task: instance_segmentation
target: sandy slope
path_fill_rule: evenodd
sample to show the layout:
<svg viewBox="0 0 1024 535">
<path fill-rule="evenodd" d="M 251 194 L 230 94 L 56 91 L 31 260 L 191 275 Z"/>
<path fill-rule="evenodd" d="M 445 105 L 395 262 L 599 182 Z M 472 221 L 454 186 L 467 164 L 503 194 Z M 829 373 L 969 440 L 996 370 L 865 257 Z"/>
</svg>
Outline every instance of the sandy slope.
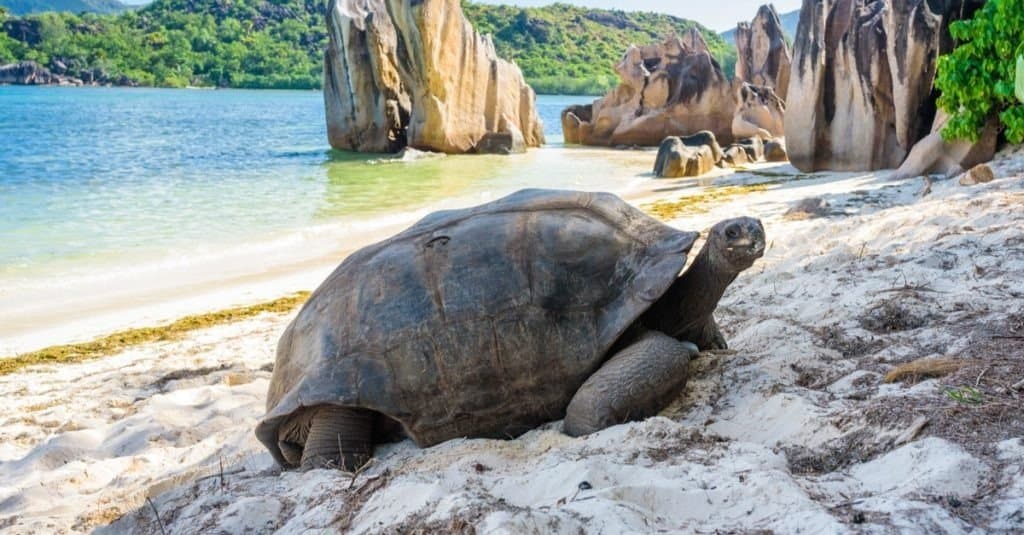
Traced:
<svg viewBox="0 0 1024 535">
<path fill-rule="evenodd" d="M 127 514 L 102 532 L 159 534 L 154 508 L 168 533 L 350 531 L 363 533 L 404 532 L 414 528 L 485 533 L 599 533 L 773 529 L 784 533 L 1024 531 L 1024 392 L 1011 389 L 1024 373 L 1024 155 L 1003 153 L 997 164 L 997 181 L 968 189 L 950 181 L 936 183 L 931 194 L 919 200 L 920 180 L 893 184 L 872 175 L 821 175 L 779 184 L 766 191 L 725 200 L 708 212 L 675 220 L 680 227 L 704 228 L 717 219 L 743 213 L 763 218 L 771 241 L 766 257 L 738 280 L 724 298 L 718 316 L 735 351 L 699 358 L 685 392 L 662 416 L 577 439 L 561 435 L 557 421 L 512 441 L 454 440 L 424 451 L 407 442 L 378 448 L 376 463 L 357 477 L 329 471 L 279 473 L 251 434 L 262 408 L 276 338 L 290 317 L 267 316 L 198 332 L 184 341 L 143 346 L 108 359 L 71 366 L 39 368 L 0 378 L 5 409 L 0 428 L 0 529 L 16 533 L 88 531 Z M 973 364 L 954 376 L 908 384 L 883 384 L 880 377 L 897 363 L 932 355 L 952 356 Z M 796 220 L 782 216 L 788 207 L 807 196 L 827 197 L 834 213 L 826 217 Z M 974 387 L 979 403 L 956 402 L 944 389 Z M 897 439 L 918 418 L 928 423 L 914 440 Z M 688 194 L 683 182 L 665 182 L 665 199 Z M 718 183 L 752 179 L 734 174 Z"/>
</svg>

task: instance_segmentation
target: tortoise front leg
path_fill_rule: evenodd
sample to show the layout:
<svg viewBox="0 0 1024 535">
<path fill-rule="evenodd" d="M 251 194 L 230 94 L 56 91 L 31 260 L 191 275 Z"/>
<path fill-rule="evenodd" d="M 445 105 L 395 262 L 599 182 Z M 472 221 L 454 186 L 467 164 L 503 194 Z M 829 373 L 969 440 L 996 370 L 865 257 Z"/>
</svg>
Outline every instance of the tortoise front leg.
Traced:
<svg viewBox="0 0 1024 535">
<path fill-rule="evenodd" d="M 355 471 L 366 463 L 372 456 L 373 449 L 372 436 L 374 417 L 374 412 L 369 410 L 328 405 L 313 408 L 309 430 L 302 453 L 301 462 L 301 469 L 306 470 L 318 468 L 338 468 L 348 471 Z"/>
<path fill-rule="evenodd" d="M 564 432 L 571 436 L 582 436 L 620 423 L 642 419 L 657 414 L 677 394 L 686 381 L 688 363 L 699 351 L 693 343 L 679 341 L 660 332 L 650 330 L 632 344 L 619 351 L 588 379 L 570 401 L 564 423 Z"/>
<path fill-rule="evenodd" d="M 709 317 L 700 334 L 693 342 L 702 350 L 721 350 L 728 349 L 728 345 L 716 322 L 713 317 Z"/>
</svg>

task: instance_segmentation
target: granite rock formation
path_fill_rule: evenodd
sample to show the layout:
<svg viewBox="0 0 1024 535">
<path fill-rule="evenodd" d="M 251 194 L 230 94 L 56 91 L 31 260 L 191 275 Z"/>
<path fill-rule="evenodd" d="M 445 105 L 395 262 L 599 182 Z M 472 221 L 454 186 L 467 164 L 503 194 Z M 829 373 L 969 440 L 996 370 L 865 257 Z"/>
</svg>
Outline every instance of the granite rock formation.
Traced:
<svg viewBox="0 0 1024 535">
<path fill-rule="evenodd" d="M 687 146 L 680 137 L 670 136 L 663 140 L 660 145 L 653 172 L 656 177 L 665 178 L 696 177 L 704 174 L 712 170 L 717 162 L 714 151 L 710 145 Z"/>
<path fill-rule="evenodd" d="M 785 117 L 786 142 L 791 162 L 801 170 L 869 170 L 898 167 L 915 144 L 929 133 L 936 111 L 933 84 L 938 56 L 951 50 L 953 44 L 948 32 L 948 24 L 956 18 L 969 17 L 983 2 L 979 0 L 951 0 L 939 2 L 920 0 L 804 0 L 793 50 L 793 66 L 787 97 L 789 108 Z"/>
<path fill-rule="evenodd" d="M 760 7 L 755 17 L 750 23 L 740 22 L 734 35 L 737 48 L 736 78 L 755 85 L 770 87 L 784 101 L 787 96 L 791 66 L 791 53 L 785 39 L 782 24 L 777 13 L 772 5 L 768 4 Z"/>
<path fill-rule="evenodd" d="M 788 161 L 788 154 L 785 145 L 784 140 L 774 139 L 764 143 L 764 157 L 767 162 L 783 162 Z"/>
<path fill-rule="evenodd" d="M 950 117 L 944 112 L 939 110 L 929 134 L 916 143 L 906 158 L 894 174 L 893 178 L 901 179 L 933 174 L 937 174 L 952 177 L 981 163 L 991 160 L 995 153 L 999 131 L 998 121 L 995 117 L 991 117 L 976 142 L 961 140 L 945 141 L 940 133 Z"/>
<path fill-rule="evenodd" d="M 327 14 L 329 42 L 325 55 L 324 92 L 329 142 L 333 148 L 366 152 L 395 152 L 406 146 L 447 153 L 474 153 L 482 143 L 495 152 L 511 152 L 543 144 L 543 129 L 535 109 L 535 96 L 516 65 L 498 58 L 490 38 L 479 35 L 464 17 L 458 0 L 331 0 Z"/>
<path fill-rule="evenodd" d="M 62 76 L 54 73 L 33 61 L 24 61 L 0 66 L 0 84 L 23 85 L 82 85 L 82 81 L 71 77 Z"/>
<path fill-rule="evenodd" d="M 721 141 L 727 143 L 732 140 L 731 126 L 735 108 L 731 85 L 710 53 L 706 43 L 697 29 L 693 28 L 681 37 L 671 35 L 664 42 L 643 47 L 631 46 L 615 69 L 621 78 L 621 84 L 607 95 L 588 106 L 570 108 L 563 112 L 562 119 L 566 142 L 605 146 L 628 145 L 655 146 L 668 136 L 685 135 L 708 129 Z"/>
<path fill-rule="evenodd" d="M 753 85 L 745 82 L 739 84 L 738 96 L 738 103 L 732 125 L 732 134 L 737 139 L 756 137 L 760 137 L 765 140 L 785 136 L 784 124 L 785 110 L 785 104 L 770 87 Z"/>
</svg>

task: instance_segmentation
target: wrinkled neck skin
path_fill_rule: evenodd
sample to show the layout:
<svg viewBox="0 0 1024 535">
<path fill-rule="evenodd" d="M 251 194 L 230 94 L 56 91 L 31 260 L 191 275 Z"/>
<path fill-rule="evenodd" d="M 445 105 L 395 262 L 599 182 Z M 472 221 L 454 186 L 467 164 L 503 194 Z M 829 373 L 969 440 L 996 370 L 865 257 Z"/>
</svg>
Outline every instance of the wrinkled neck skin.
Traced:
<svg viewBox="0 0 1024 535">
<path fill-rule="evenodd" d="M 727 267 L 725 259 L 720 260 L 706 243 L 689 269 L 677 279 L 659 300 L 655 302 L 641 320 L 647 328 L 660 331 L 682 341 L 692 341 L 698 338 L 709 321 L 720 299 L 728 286 L 735 280 L 739 273 Z"/>
</svg>

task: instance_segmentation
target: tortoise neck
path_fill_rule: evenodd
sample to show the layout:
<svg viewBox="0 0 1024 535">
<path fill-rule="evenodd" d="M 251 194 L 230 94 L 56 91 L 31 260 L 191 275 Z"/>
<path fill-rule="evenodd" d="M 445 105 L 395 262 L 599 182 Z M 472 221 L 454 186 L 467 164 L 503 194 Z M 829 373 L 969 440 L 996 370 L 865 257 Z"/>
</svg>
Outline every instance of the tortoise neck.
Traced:
<svg viewBox="0 0 1024 535">
<path fill-rule="evenodd" d="M 709 245 L 705 244 L 688 270 L 675 281 L 660 299 L 654 303 L 645 315 L 643 323 L 648 327 L 665 333 L 680 340 L 691 341 L 700 335 L 728 286 L 736 279 L 739 273 L 729 269 L 724 269 L 715 259 Z"/>
</svg>

